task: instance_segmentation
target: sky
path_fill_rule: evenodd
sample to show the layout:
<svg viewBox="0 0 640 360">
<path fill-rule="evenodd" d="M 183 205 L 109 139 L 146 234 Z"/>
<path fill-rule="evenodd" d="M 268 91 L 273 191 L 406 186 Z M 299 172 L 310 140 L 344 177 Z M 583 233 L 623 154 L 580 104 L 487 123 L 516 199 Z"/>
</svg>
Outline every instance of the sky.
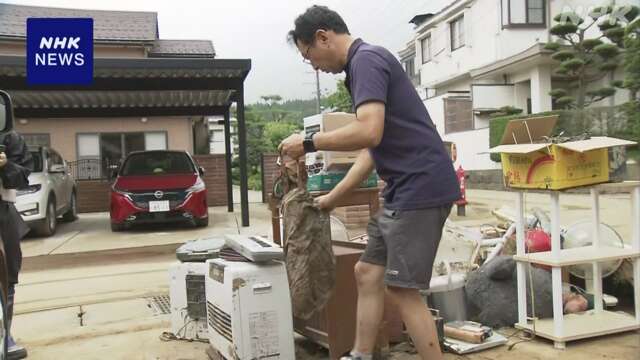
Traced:
<svg viewBox="0 0 640 360">
<path fill-rule="evenodd" d="M 291 0 L 273 0 L 269 1 L 253 0 L 181 0 L 175 1 L 140 0 L 0 0 L 6 3 L 55 7 L 106 10 L 149 11 L 158 12 L 159 36 L 163 39 L 197 39 L 212 40 L 218 58 L 251 58 L 252 68 L 245 84 L 246 103 L 257 103 L 263 95 L 277 94 L 286 99 L 310 99 L 315 97 L 315 73 L 310 65 L 304 64 L 296 48 L 287 43 L 286 35 L 293 27 L 293 20 L 308 7 L 315 4 L 325 5 L 338 12 L 346 22 L 352 35 L 373 44 L 384 46 L 396 55 L 412 38 L 414 25 L 407 23 L 415 14 L 438 11 L 453 0 L 329 0 L 325 1 Z M 327 95 L 335 89 L 336 80 L 344 76 L 320 73 L 321 94 Z"/>
</svg>

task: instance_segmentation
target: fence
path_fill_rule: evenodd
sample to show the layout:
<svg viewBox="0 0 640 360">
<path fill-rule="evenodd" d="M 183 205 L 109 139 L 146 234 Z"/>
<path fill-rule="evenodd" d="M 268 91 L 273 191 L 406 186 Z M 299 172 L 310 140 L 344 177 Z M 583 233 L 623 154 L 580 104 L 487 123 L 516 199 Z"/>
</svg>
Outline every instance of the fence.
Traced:
<svg viewBox="0 0 640 360">
<path fill-rule="evenodd" d="M 110 181 L 113 180 L 113 173 L 118 169 L 121 160 L 103 159 L 79 159 L 81 160 L 73 161 L 68 163 L 69 170 L 75 180 L 106 180 Z"/>
</svg>

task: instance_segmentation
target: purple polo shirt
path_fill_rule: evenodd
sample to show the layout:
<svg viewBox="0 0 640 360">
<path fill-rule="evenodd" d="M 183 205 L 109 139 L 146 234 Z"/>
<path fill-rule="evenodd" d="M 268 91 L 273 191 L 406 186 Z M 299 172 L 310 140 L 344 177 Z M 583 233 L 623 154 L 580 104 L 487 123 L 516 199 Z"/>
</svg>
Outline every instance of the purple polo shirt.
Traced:
<svg viewBox="0 0 640 360">
<path fill-rule="evenodd" d="M 355 110 L 364 103 L 373 101 L 385 103 L 385 120 L 383 137 L 379 145 L 369 149 L 376 166 L 377 174 L 388 184 L 384 190 L 385 207 L 394 210 L 422 209 L 450 204 L 461 197 L 459 186 L 452 162 L 434 125 L 424 105 L 407 75 L 396 57 L 384 48 L 365 43 L 360 38 L 352 43 L 348 53 L 345 84 L 350 93 Z"/>
</svg>

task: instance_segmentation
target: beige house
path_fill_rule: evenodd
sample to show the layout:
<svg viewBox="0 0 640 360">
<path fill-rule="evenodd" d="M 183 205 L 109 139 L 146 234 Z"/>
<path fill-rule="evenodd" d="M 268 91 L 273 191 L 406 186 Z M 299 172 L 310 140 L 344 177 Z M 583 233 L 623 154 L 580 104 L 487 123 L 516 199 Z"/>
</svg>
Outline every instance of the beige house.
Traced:
<svg viewBox="0 0 640 360">
<path fill-rule="evenodd" d="M 226 204 L 233 211 L 231 175 L 230 108 L 234 105 L 237 124 L 242 220 L 243 226 L 249 226 L 247 174 L 246 127 L 244 116 L 244 82 L 251 68 L 251 59 L 218 59 L 209 40 L 159 40 L 157 13 L 151 12 L 109 11 L 68 9 L 0 4 L 0 88 L 12 96 L 18 132 L 24 135 L 29 144 L 53 146 L 70 164 L 70 169 L 78 180 L 105 181 L 91 188 L 86 181 L 83 186 L 98 194 L 108 193 L 107 177 L 113 165 L 132 151 L 160 149 L 185 150 L 196 155 L 199 162 L 207 171 L 206 180 L 211 204 Z M 87 85 L 30 86 L 26 78 L 26 19 L 31 17 L 50 18 L 92 18 L 94 23 L 93 84 Z M 208 117 L 218 116 L 225 129 L 225 154 L 210 155 Z"/>
<path fill-rule="evenodd" d="M 208 126 L 204 116 L 177 116 L 93 117 L 55 118 L 20 116 L 22 105 L 20 94 L 15 94 L 17 122 L 16 128 L 26 139 L 29 144 L 52 146 L 68 161 L 87 159 L 107 159 L 116 161 L 132 151 L 162 149 L 186 150 L 194 154 L 209 154 Z M 163 40 L 158 38 L 158 24 L 157 13 L 149 12 L 104 11 L 67 9 L 0 4 L 0 55 L 26 56 L 26 17 L 90 17 L 94 19 L 94 59 L 194 58 L 215 58 L 215 51 L 210 40 Z M 70 106 L 78 106 L 71 100 Z"/>
</svg>

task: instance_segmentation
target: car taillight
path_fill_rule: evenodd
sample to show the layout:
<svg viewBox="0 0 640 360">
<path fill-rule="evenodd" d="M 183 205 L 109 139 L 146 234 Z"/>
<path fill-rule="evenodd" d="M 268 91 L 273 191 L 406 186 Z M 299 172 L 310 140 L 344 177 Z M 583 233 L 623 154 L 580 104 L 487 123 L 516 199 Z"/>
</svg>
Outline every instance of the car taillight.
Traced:
<svg viewBox="0 0 640 360">
<path fill-rule="evenodd" d="M 205 184 L 200 177 L 198 177 L 196 183 L 190 187 L 186 190 L 189 193 L 194 192 L 201 191 L 205 189 Z"/>
</svg>

